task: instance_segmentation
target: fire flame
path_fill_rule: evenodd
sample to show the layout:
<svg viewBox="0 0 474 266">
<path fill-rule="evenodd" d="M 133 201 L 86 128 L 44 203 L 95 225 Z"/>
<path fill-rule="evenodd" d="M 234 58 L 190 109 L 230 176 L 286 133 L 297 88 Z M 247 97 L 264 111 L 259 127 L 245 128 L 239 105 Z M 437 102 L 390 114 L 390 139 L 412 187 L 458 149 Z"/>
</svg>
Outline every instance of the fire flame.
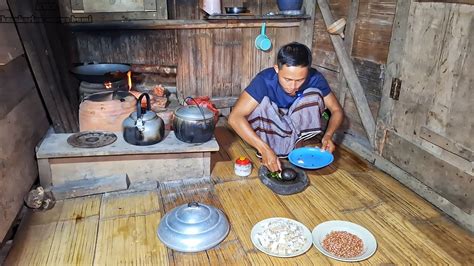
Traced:
<svg viewBox="0 0 474 266">
<path fill-rule="evenodd" d="M 111 89 L 112 87 L 112 83 L 113 82 L 108 81 L 104 82 L 104 87 L 107 89 Z"/>
<path fill-rule="evenodd" d="M 132 72 L 130 71 L 127 72 L 128 82 L 128 90 L 130 91 L 132 88 L 132 80 L 131 75 L 132 77 Z"/>
</svg>

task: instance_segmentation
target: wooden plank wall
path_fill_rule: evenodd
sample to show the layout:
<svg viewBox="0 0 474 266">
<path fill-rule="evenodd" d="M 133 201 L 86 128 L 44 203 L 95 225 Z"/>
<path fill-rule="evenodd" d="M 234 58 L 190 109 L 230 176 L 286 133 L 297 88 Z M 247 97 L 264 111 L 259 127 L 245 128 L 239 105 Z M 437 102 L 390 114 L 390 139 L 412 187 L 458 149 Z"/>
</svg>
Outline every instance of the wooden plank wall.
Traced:
<svg viewBox="0 0 474 266">
<path fill-rule="evenodd" d="M 37 167 L 34 155 L 35 147 L 48 128 L 49 124 L 48 118 L 37 90 L 26 58 L 23 53 L 23 48 L 13 43 L 7 43 L 8 45 L 0 47 L 0 58 L 9 58 L 10 60 L 0 67 L 0 79 L 2 83 L 0 87 L 0 179 L 2 193 L 0 193 L 0 241 L 2 241 L 23 204 L 23 198 L 37 177 Z M 5 25 L 0 25 L 0 40 L 7 36 L 13 36 L 9 40 L 19 40 L 14 24 L 8 24 L 12 26 L 7 31 Z M 6 0 L 0 0 L 1 15 L 7 10 Z M 18 54 L 18 50 L 22 53 L 14 58 L 4 56 L 7 54 Z M 17 50 L 13 53 L 9 49 L 13 47 Z"/>
<path fill-rule="evenodd" d="M 473 190 L 474 173 L 471 154 L 474 148 L 473 130 L 474 118 L 469 114 L 473 112 L 472 103 L 474 97 L 472 71 L 474 64 L 472 49 L 474 41 L 473 16 L 474 6 L 470 5 L 435 3 L 421 3 L 413 2 L 410 7 L 407 22 L 406 38 L 401 51 L 398 55 L 401 59 L 398 76 L 402 81 L 399 101 L 394 101 L 385 94 L 383 98 L 393 102 L 384 107 L 384 115 L 388 118 L 382 127 L 384 133 L 380 149 L 382 156 L 409 173 L 470 216 L 472 225 L 474 197 Z M 463 153 L 456 152 L 456 148 L 463 151 Z"/>
<path fill-rule="evenodd" d="M 47 17 L 52 18 L 58 18 L 59 14 L 57 9 L 46 10 L 40 9 L 36 6 L 36 2 L 15 0 L 8 0 L 9 7 L 11 11 L 21 40 L 37 85 L 54 128 L 57 133 L 64 132 L 74 132 L 78 130 L 78 98 L 77 87 L 73 88 L 68 77 L 68 64 L 65 60 L 67 57 L 64 47 L 65 43 L 59 37 L 60 24 L 42 22 L 28 23 L 34 17 L 38 19 Z"/>
<path fill-rule="evenodd" d="M 354 20 L 347 23 L 355 23 L 355 29 L 351 54 L 357 74 L 364 89 L 372 114 L 376 117 L 380 104 L 383 81 L 383 70 L 387 59 L 395 10 L 396 0 L 379 1 L 371 0 L 360 0 Z M 345 86 L 343 79 L 339 74 L 341 70 L 319 9 L 317 9 L 314 26 L 313 47 L 313 65 L 325 76 L 334 92 L 340 98 L 345 100 L 341 103 L 347 116 L 341 131 L 354 137 L 364 146 L 370 147 L 354 102 L 350 94 L 341 95 Z M 334 19 L 343 17 L 347 19 L 351 10 L 351 3 L 347 1 L 331 0 L 329 3 Z"/>
<path fill-rule="evenodd" d="M 103 62 L 145 64 L 168 65 L 178 66 L 176 80 L 178 91 L 181 96 L 188 96 L 205 95 L 215 97 L 238 96 L 249 83 L 256 73 L 265 68 L 270 67 L 275 63 L 275 55 L 279 47 L 289 42 L 297 40 L 308 43 L 303 37 L 309 34 L 296 28 L 267 28 L 267 34 L 272 41 L 273 47 L 270 52 L 262 52 L 255 49 L 254 44 L 255 37 L 260 33 L 260 28 L 230 28 L 226 29 L 199 29 L 124 31 L 126 30 L 77 32 L 73 34 L 74 46 L 72 50 L 75 62 Z M 168 0 L 169 19 L 191 20 L 203 18 L 204 13 L 199 7 L 200 1 L 196 0 L 184 1 Z M 272 0 L 246 1 L 246 4 L 253 14 L 265 14 L 271 11 L 277 11 L 276 1 Z M 230 0 L 224 0 L 221 6 L 242 6 L 244 1 Z M 306 12 L 311 13 L 312 9 Z"/>
</svg>

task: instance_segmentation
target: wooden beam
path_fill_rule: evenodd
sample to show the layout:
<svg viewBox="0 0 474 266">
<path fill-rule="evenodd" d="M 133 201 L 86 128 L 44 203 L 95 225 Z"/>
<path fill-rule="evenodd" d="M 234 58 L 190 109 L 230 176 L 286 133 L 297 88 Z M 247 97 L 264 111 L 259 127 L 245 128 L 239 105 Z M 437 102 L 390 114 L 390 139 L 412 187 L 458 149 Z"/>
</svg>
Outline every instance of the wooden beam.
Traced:
<svg viewBox="0 0 474 266">
<path fill-rule="evenodd" d="M 382 93 L 382 97 L 380 102 L 380 106 L 377 117 L 376 138 L 376 146 L 380 155 L 383 149 L 385 138 L 386 130 L 391 128 L 392 116 L 395 101 L 390 98 L 390 94 L 392 78 L 399 78 L 400 76 L 401 63 L 403 58 L 404 50 L 404 46 L 408 24 L 409 13 L 412 1 L 397 1 L 396 14 L 393 23 L 393 27 L 386 67 L 385 72 L 385 78 Z"/>
<path fill-rule="evenodd" d="M 71 114 L 71 105 L 66 95 L 61 82 L 61 78 L 58 73 L 57 65 L 52 55 L 52 50 L 45 31 L 45 26 L 41 23 L 18 23 L 15 21 L 16 26 L 34 76 L 36 83 L 41 95 L 56 132 L 74 132 L 78 130 L 78 118 Z M 13 15 L 14 20 L 21 17 L 28 17 L 34 14 L 33 6 L 33 2 L 16 0 L 10 0 L 8 3 Z"/>
<path fill-rule="evenodd" d="M 467 4 L 474 5 L 474 0 L 415 0 L 418 2 L 429 2 L 444 3 L 448 3 L 463 4 Z"/>
<path fill-rule="evenodd" d="M 353 0 L 349 12 L 345 32 L 344 45 L 350 57 L 352 54 L 353 43 L 358 13 L 359 5 L 359 0 Z M 340 86 L 340 93 L 338 99 L 343 108 L 345 103 L 345 99 L 348 89 L 348 85 L 342 71 L 339 71 L 337 78 L 338 78 Z"/>
<path fill-rule="evenodd" d="M 217 29 L 240 28 L 260 28 L 264 20 L 260 19 L 256 19 L 252 20 L 248 19 L 249 20 L 216 20 L 212 22 L 205 20 L 153 20 L 131 21 L 113 21 L 103 22 L 81 23 L 72 23 L 66 24 L 72 31 L 93 30 L 146 30 L 169 29 Z M 299 27 L 300 23 L 298 19 L 288 19 L 284 20 L 272 20 L 266 21 L 267 28 L 276 28 Z"/>
<path fill-rule="evenodd" d="M 51 190 L 53 194 L 55 199 L 64 199 L 71 198 L 80 197 L 109 192 L 124 190 L 128 188 L 130 182 L 126 174 L 121 174 L 117 175 L 114 175 L 84 179 L 77 180 L 66 182 L 58 186 L 54 186 Z"/>
<path fill-rule="evenodd" d="M 421 128 L 420 135 L 421 138 L 426 140 L 431 143 L 442 148 L 467 160 L 472 162 L 474 159 L 473 151 L 459 143 L 458 143 L 433 131 L 426 127 L 422 126 Z"/>
<path fill-rule="evenodd" d="M 303 3 L 303 10 L 305 10 L 306 14 L 310 16 L 311 19 L 306 20 L 302 20 L 300 23 L 300 41 L 309 47 L 312 47 L 313 38 L 314 30 L 315 15 L 316 7 L 316 0 L 305 0 Z"/>
<path fill-rule="evenodd" d="M 2 99 L 2 103 L 0 106 L 0 120 L 2 119 L 30 93 L 36 93 L 35 84 L 29 68 L 28 63 L 24 55 L 22 55 L 17 57 L 6 65 L 0 66 L 0 79 L 2 82 L 0 89 L 0 99 Z"/>
<path fill-rule="evenodd" d="M 375 147 L 375 121 L 370 109 L 362 86 L 358 78 L 352 61 L 344 46 L 342 38 L 338 35 L 330 35 L 338 60 L 342 68 L 345 78 L 347 81 L 358 112 L 367 135 L 372 147 Z M 334 22 L 328 3 L 326 0 L 318 0 L 318 4 L 327 28 Z"/>
</svg>

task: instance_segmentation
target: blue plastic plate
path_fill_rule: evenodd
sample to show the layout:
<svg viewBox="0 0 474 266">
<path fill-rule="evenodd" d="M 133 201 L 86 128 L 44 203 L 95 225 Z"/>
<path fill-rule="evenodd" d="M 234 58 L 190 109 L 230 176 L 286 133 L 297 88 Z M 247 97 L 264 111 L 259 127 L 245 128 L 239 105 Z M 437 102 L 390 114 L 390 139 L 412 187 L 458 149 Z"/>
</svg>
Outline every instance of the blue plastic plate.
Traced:
<svg viewBox="0 0 474 266">
<path fill-rule="evenodd" d="M 334 159 L 334 157 L 330 152 L 319 149 L 321 148 L 308 147 L 299 148 L 294 150 L 289 154 L 288 159 L 292 164 L 302 168 L 309 169 L 317 169 L 322 168 L 332 163 Z"/>
</svg>

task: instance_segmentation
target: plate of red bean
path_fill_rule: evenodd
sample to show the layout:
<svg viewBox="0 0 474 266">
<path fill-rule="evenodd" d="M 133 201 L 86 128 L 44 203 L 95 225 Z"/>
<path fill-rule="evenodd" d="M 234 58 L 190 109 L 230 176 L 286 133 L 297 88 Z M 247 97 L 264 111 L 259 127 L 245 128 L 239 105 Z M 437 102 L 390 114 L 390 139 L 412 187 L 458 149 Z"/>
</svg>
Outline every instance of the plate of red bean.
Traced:
<svg viewBox="0 0 474 266">
<path fill-rule="evenodd" d="M 313 243 L 318 250 L 326 256 L 340 261 L 351 262 L 361 261 L 367 259 L 373 255 L 377 248 L 377 243 L 373 234 L 368 230 L 362 226 L 348 221 L 333 220 L 324 222 L 314 228 L 312 233 Z"/>
</svg>

